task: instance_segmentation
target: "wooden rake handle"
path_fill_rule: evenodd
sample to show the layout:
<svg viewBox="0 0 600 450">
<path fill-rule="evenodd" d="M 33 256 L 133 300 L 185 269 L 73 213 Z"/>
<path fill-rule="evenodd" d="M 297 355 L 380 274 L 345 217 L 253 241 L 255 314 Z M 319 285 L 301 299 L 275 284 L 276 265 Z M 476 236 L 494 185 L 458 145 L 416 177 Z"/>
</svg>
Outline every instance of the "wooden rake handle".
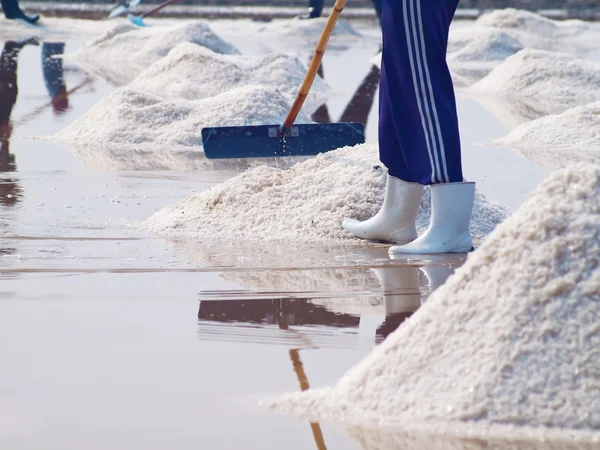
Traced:
<svg viewBox="0 0 600 450">
<path fill-rule="evenodd" d="M 151 10 L 141 15 L 141 18 L 145 18 L 156 13 L 157 12 L 169 5 L 175 3 L 180 0 L 167 0 Z"/>
<path fill-rule="evenodd" d="M 336 0 L 322 33 L 316 48 L 314 55 L 310 64 L 305 78 L 301 86 L 298 94 L 289 112 L 282 125 L 282 131 L 286 133 L 291 128 L 299 113 L 304 103 L 320 67 L 322 59 L 330 38 L 338 19 L 346 4 L 346 0 Z"/>
</svg>

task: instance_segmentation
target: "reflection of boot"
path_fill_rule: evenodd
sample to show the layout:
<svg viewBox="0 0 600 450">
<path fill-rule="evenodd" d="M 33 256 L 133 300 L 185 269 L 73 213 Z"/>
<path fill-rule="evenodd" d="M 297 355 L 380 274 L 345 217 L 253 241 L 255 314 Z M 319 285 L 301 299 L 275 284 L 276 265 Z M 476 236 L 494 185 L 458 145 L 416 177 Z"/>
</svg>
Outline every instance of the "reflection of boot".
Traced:
<svg viewBox="0 0 600 450">
<path fill-rule="evenodd" d="M 386 317 L 385 321 L 380 325 L 376 331 L 376 342 L 380 342 L 396 329 L 421 306 L 421 295 L 419 283 L 420 277 L 420 272 L 418 268 L 410 266 L 403 267 L 370 269 L 377 275 L 382 287 L 384 298 Z"/>
<path fill-rule="evenodd" d="M 416 183 L 409 183 L 392 176 L 388 175 L 387 178 L 384 202 L 379 212 L 372 218 L 362 222 L 352 219 L 345 219 L 342 224 L 343 228 L 349 231 L 359 238 L 397 243 L 409 243 L 417 237 L 415 222 L 420 206 L 424 186 Z"/>
<path fill-rule="evenodd" d="M 432 211 L 430 225 L 426 232 L 417 239 L 407 245 L 390 247 L 389 254 L 426 254 L 449 253 L 467 253 L 473 249 L 471 236 L 469 227 L 474 201 L 475 183 L 471 182 L 437 184 L 431 186 L 431 203 Z"/>
<path fill-rule="evenodd" d="M 454 271 L 456 267 L 446 266 L 424 266 L 420 268 L 425 274 L 428 280 L 429 294 L 433 293 L 436 289 L 445 283 L 448 278 Z"/>
</svg>

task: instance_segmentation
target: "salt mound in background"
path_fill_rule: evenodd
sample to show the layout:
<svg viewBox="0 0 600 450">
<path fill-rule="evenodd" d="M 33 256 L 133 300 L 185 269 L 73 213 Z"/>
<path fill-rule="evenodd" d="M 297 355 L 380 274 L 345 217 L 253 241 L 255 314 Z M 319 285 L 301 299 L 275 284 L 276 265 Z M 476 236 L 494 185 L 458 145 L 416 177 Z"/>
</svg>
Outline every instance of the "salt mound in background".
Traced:
<svg viewBox="0 0 600 450">
<path fill-rule="evenodd" d="M 526 47 L 530 48 L 557 51 L 583 56 L 590 51 L 595 51 L 600 35 L 600 28 L 596 24 L 577 20 L 555 21 L 529 11 L 507 8 L 494 10 L 483 15 L 476 20 L 472 29 L 479 27 L 487 27 L 496 28 L 505 32 L 518 40 Z"/>
<path fill-rule="evenodd" d="M 522 45 L 517 39 L 502 31 L 494 28 L 473 26 L 450 31 L 447 55 L 447 61 L 453 76 L 454 87 L 463 88 L 469 86 L 485 77 L 500 62 L 523 49 Z M 370 60 L 376 66 L 381 67 L 381 52 Z"/>
<path fill-rule="evenodd" d="M 600 167 L 580 164 L 554 173 L 542 183 L 520 209 L 504 222 L 430 298 L 417 312 L 364 360 L 346 374 L 334 388 L 287 395 L 269 404 L 314 418 L 326 417 L 362 423 L 402 424 L 405 420 L 427 423 L 468 422 L 468 433 L 477 432 L 473 422 L 483 425 L 498 424 L 600 431 L 599 360 L 600 350 Z"/>
<path fill-rule="evenodd" d="M 102 151 L 107 158 L 130 158 L 140 153 L 147 158 L 152 154 L 165 164 L 173 157 L 166 155 L 170 152 L 201 150 L 201 128 L 208 126 L 225 126 L 282 123 L 289 109 L 288 101 L 278 91 L 259 86 L 243 86 L 203 100 L 195 101 L 165 101 L 157 97 L 125 88 L 118 89 L 101 100 L 83 116 L 55 135 L 53 139 L 76 149 L 77 154 L 85 153 L 97 158 Z M 307 115 L 300 114 L 298 122 L 311 122 Z"/>
<path fill-rule="evenodd" d="M 285 170 L 263 166 L 250 170 L 230 179 L 210 190 L 185 199 L 156 213 L 142 226 L 149 232 L 160 235 L 195 240 L 210 239 L 301 242 L 357 242 L 356 238 L 340 226 L 344 218 L 350 217 L 364 220 L 372 216 L 378 211 L 383 200 L 385 181 L 385 174 L 379 165 L 377 145 L 359 145 L 322 154 Z M 490 202 L 481 195 L 477 195 L 473 213 L 472 232 L 476 239 L 481 239 L 507 216 L 506 209 Z M 417 221 L 418 230 L 423 231 L 429 223 L 430 199 L 428 190 L 422 201 L 422 209 Z"/>
<path fill-rule="evenodd" d="M 486 27 L 469 27 L 455 30 L 449 35 L 448 50 L 448 62 L 497 61 L 503 60 L 523 49 L 523 46 L 519 40 L 500 30 Z"/>
<path fill-rule="evenodd" d="M 139 28 L 129 24 L 120 24 L 106 31 L 103 35 L 84 44 L 77 53 L 73 55 L 76 60 L 91 71 L 105 78 L 117 86 L 121 86 L 130 82 L 143 70 L 167 54 L 176 45 L 183 42 L 191 42 L 205 47 L 217 53 L 234 55 L 239 53 L 236 49 L 213 32 L 206 22 L 196 21 L 171 26 Z"/>
<path fill-rule="evenodd" d="M 327 21 L 327 17 L 316 18 L 318 19 L 305 20 L 297 18 L 280 20 L 276 20 L 266 23 L 252 23 L 253 27 L 252 34 L 258 33 L 257 37 L 275 35 L 286 37 L 291 37 L 295 39 L 311 37 L 318 38 L 320 37 Z M 343 19 L 338 19 L 331 36 L 351 36 L 358 37 L 362 35 L 352 27 L 349 22 Z M 239 28 L 239 23 L 233 25 Z"/>
<path fill-rule="evenodd" d="M 506 136 L 495 140 L 491 143 L 506 147 L 517 149 L 528 159 L 543 166 L 554 167 L 562 167 L 575 162 L 585 162 L 595 164 L 600 164 L 600 101 L 592 104 L 571 109 L 562 114 L 547 116 L 519 126 Z"/>
<path fill-rule="evenodd" d="M 141 73 L 128 87 L 168 99 L 198 100 L 213 96 L 244 85 L 262 85 L 276 89 L 289 96 L 290 101 L 296 96 L 306 73 L 306 67 L 297 57 L 280 54 L 272 54 L 258 57 L 221 55 L 201 46 L 190 43 L 182 43 L 173 48 L 168 54 Z M 317 76 L 307 99 L 307 109 L 315 109 L 326 101 L 328 87 L 321 78 Z"/>
<path fill-rule="evenodd" d="M 532 49 L 524 49 L 506 60 L 498 66 L 486 77 L 472 86 L 469 90 L 474 93 L 492 95 L 508 99 L 512 98 L 532 105 L 537 110 L 546 114 L 558 114 L 569 108 L 586 104 L 600 99 L 600 65 L 564 54 Z"/>
</svg>

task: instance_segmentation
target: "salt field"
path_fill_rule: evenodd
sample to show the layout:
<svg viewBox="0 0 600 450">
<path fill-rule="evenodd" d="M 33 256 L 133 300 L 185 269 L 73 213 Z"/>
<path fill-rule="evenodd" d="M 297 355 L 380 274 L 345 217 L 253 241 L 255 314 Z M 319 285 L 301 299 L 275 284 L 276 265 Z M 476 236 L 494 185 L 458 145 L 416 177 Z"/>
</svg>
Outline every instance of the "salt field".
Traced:
<svg viewBox="0 0 600 450">
<path fill-rule="evenodd" d="M 360 122 L 365 125 L 367 143 L 311 157 L 211 160 L 204 156 L 200 131 L 205 126 L 281 124 L 303 78 L 326 19 L 269 21 L 144 19 L 149 26 L 139 30 L 123 18 L 103 21 L 43 18 L 43 27 L 28 28 L 0 19 L 1 58 L 0 265 L 0 447 L 13 450 L 257 448 L 264 449 L 504 449 L 567 450 L 600 448 L 599 358 L 600 100 L 600 24 L 577 21 L 559 22 L 509 8 L 452 24 L 447 59 L 455 82 L 465 179 L 477 183 L 471 228 L 476 250 L 467 255 L 388 255 L 389 245 L 358 240 L 340 226 L 345 217 L 365 220 L 377 212 L 383 200 L 386 173 L 377 156 L 378 89 L 381 45 L 379 24 L 369 20 L 341 20 L 336 27 L 315 84 L 298 119 L 298 123 Z M 426 189 L 416 226 L 423 233 L 431 217 L 431 195 Z"/>
</svg>

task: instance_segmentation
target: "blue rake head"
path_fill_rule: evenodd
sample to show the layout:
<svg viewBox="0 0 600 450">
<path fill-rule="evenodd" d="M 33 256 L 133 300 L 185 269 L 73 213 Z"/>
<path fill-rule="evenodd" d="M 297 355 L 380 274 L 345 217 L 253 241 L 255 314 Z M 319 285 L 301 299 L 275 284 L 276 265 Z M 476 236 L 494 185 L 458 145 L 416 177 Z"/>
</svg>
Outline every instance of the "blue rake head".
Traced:
<svg viewBox="0 0 600 450">
<path fill-rule="evenodd" d="M 137 16 L 130 14 L 129 13 L 127 17 L 130 22 L 139 27 L 145 27 L 147 26 L 143 23 L 143 19 L 141 16 Z"/>
</svg>

